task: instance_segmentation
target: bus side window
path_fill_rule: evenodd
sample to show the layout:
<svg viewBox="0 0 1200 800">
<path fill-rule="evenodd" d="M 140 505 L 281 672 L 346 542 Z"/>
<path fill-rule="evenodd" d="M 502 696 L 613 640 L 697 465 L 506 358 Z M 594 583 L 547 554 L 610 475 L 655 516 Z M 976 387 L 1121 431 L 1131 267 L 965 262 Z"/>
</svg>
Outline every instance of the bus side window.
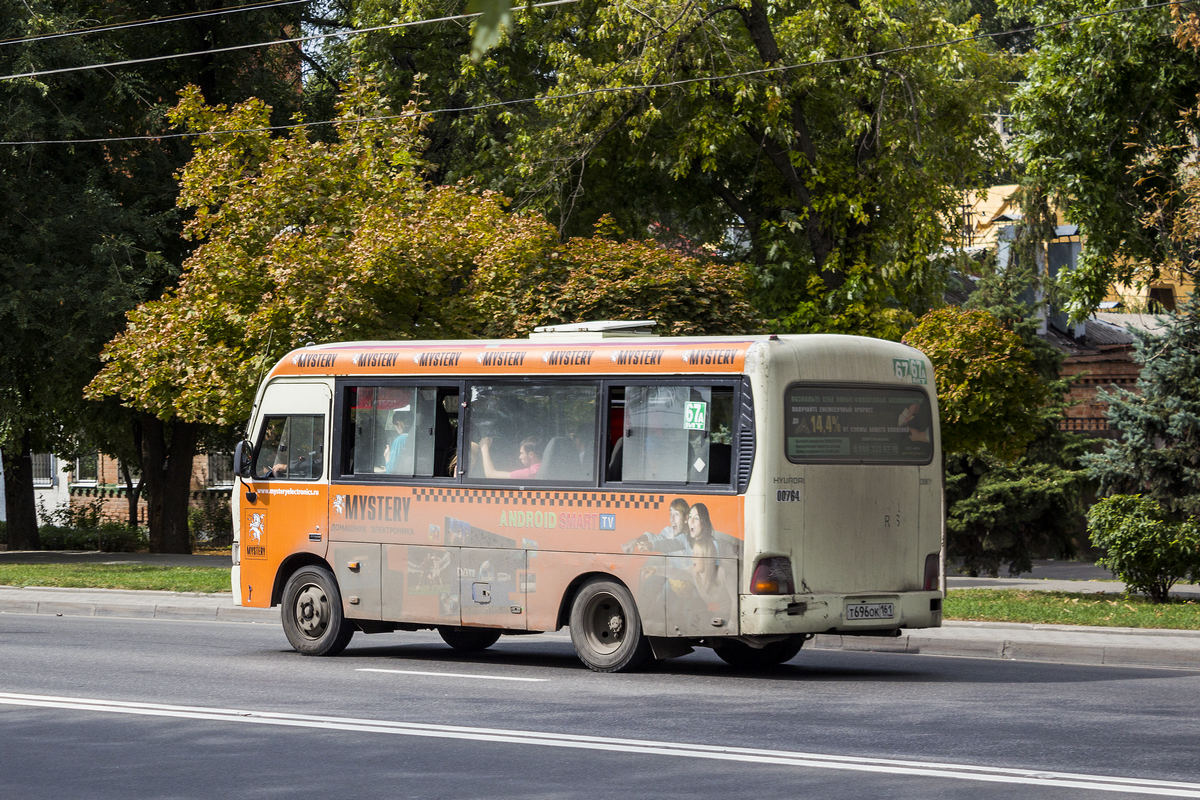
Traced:
<svg viewBox="0 0 1200 800">
<path fill-rule="evenodd" d="M 728 386 L 651 384 L 612 387 L 608 400 L 609 435 L 606 464 L 608 481 L 713 485 L 728 485 L 731 479 L 734 420 L 734 389 Z"/>
<path fill-rule="evenodd" d="M 280 415 L 266 417 L 256 450 L 253 474 L 256 479 L 318 480 L 323 476 L 324 448 L 324 417 L 317 415 Z"/>
<path fill-rule="evenodd" d="M 594 381 L 583 383 L 507 384 L 474 384 L 469 387 L 467 440 L 470 447 L 465 466 L 468 478 L 545 484 L 549 483 L 576 484 L 593 482 L 598 388 Z"/>
<path fill-rule="evenodd" d="M 359 476 L 391 476 L 412 478 L 453 477 L 451 465 L 456 441 L 455 418 L 458 394 L 458 387 L 438 386 L 353 386 L 345 386 L 341 474 Z"/>
</svg>

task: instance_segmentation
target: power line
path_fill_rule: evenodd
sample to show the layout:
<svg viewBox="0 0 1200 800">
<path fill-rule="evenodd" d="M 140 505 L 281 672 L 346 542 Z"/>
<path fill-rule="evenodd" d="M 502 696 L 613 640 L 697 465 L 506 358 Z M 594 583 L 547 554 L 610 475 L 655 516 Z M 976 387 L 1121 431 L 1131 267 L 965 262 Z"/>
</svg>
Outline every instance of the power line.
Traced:
<svg viewBox="0 0 1200 800">
<path fill-rule="evenodd" d="M 267 0 L 261 2 L 200 12 L 185 13 L 119 23 L 113 23 L 52 33 L 34 35 L 0 40 L 0 47 L 17 44 L 30 43 L 97 33 L 101 33 L 162 24 L 251 11 L 271 9 L 310 2 L 310 0 Z"/>
<path fill-rule="evenodd" d="M 288 44 L 299 44 L 417 26 L 445 22 L 466 20 L 481 16 L 480 12 L 455 15 L 333 32 L 202 50 L 102 63 L 31 71 L 0 76 L 0 81 L 34 78 L 80 71 L 124 67 L 190 57 L 203 56 Z M 576 3 L 580 0 L 552 0 L 527 7 L 537 9 Z M 526 9 L 522 7 L 513 9 L 519 11 Z"/>
<path fill-rule="evenodd" d="M 560 94 L 502 100 L 468 106 L 442 108 L 367 117 L 305 122 L 262 127 L 119 137 L 104 137 L 54 140 L 0 141 L 0 145 L 20 146 L 25 145 L 112 143 L 126 141 L 168 140 L 195 137 L 282 131 L 321 126 L 387 121 L 449 113 L 465 113 L 517 105 L 574 99 L 592 95 L 655 90 L 700 83 L 716 83 L 736 78 L 785 72 L 804 68 L 834 65 L 942 47 L 1014 34 L 1035 32 L 1092 19 L 1160 8 L 1172 5 L 1188 5 L 1198 0 L 1164 0 L 1153 4 L 1081 15 L 1040 25 L 999 32 L 985 33 L 939 42 L 903 46 L 862 54 L 787 65 L 780 65 L 713 76 L 701 76 L 660 83 L 603 87 Z M 556 0 L 541 6 L 573 3 L 579 0 Z M 442 21 L 453 17 L 421 22 Z"/>
</svg>

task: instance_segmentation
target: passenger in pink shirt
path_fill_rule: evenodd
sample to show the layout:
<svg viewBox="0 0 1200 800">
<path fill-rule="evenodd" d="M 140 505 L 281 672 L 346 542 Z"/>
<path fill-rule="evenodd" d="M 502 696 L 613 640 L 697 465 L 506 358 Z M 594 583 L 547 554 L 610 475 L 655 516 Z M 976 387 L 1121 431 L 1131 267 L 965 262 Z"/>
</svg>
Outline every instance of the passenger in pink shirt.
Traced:
<svg viewBox="0 0 1200 800">
<path fill-rule="evenodd" d="M 484 471 L 484 476 L 488 478 L 507 478 L 512 479 L 531 478 L 536 476 L 541 464 L 541 445 L 538 439 L 530 437 L 522 441 L 519 448 L 519 459 L 521 467 L 511 471 L 504 471 L 496 468 L 491 454 L 492 437 L 483 437 L 479 444 L 479 451 Z"/>
</svg>

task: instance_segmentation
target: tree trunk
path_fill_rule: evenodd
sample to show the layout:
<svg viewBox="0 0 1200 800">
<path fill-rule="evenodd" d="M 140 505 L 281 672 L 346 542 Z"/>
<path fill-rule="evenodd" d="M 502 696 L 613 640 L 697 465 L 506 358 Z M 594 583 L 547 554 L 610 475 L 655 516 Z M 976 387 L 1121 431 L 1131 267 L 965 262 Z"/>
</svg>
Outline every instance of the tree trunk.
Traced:
<svg viewBox="0 0 1200 800">
<path fill-rule="evenodd" d="M 122 462 L 121 467 L 122 475 L 126 490 L 127 508 L 127 527 L 131 530 L 136 530 L 139 522 L 139 501 L 145 482 L 144 476 L 139 477 L 135 485 L 132 479 L 128 466 Z"/>
<path fill-rule="evenodd" d="M 32 454 L 30 434 L 26 432 L 22 435 L 18 451 L 7 450 L 3 451 L 3 465 L 8 544 L 8 550 L 36 550 L 40 548 L 33 480 Z"/>
<path fill-rule="evenodd" d="M 138 507 L 141 494 L 145 485 L 145 470 L 141 470 L 135 486 L 128 464 L 122 461 L 120 465 L 121 474 L 126 487 L 127 507 L 127 525 L 130 530 L 136 530 L 139 523 Z M 143 436 L 141 420 L 135 416 L 132 423 L 132 433 L 135 449 L 140 457 L 143 453 Z"/>
<path fill-rule="evenodd" d="M 192 474 L 192 464 L 196 450 L 198 427 L 194 424 L 173 420 L 165 422 L 147 415 L 143 417 L 143 475 L 148 493 L 148 518 L 150 551 L 156 553 L 191 553 L 191 540 L 188 525 L 188 513 Z"/>
</svg>

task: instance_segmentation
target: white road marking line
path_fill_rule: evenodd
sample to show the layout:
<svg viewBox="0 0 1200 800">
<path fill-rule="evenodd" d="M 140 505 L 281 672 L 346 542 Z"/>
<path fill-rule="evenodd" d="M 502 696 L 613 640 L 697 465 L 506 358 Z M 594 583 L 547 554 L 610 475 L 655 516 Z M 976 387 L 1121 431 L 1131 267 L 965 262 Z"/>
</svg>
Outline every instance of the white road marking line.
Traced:
<svg viewBox="0 0 1200 800">
<path fill-rule="evenodd" d="M 361 672 L 424 676 L 503 681 L 524 682 L 548 682 L 550 679 L 542 678 L 514 677 L 459 673 L 389 669 L 367 668 L 358 668 L 354 671 Z"/>
<path fill-rule="evenodd" d="M 775 765 L 1049 787 L 1181 798 L 1200 798 L 1200 783 L 1169 781 L 985 766 L 759 749 L 518 730 L 483 728 L 242 710 L 9 693 L 0 693 L 0 705 L 7 705 L 258 724 L 317 729 L 520 744 Z"/>
</svg>

